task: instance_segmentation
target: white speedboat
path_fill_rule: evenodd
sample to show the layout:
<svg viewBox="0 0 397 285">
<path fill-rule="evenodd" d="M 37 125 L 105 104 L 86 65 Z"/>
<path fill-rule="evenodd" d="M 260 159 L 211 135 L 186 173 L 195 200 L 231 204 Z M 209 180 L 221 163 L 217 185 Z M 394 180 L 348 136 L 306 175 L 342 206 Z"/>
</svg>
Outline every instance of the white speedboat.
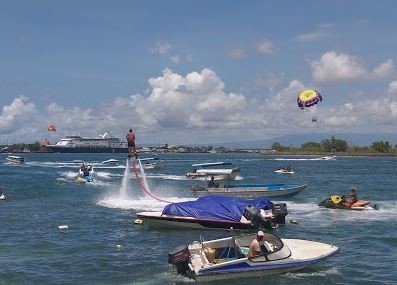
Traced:
<svg viewBox="0 0 397 285">
<path fill-rule="evenodd" d="M 180 246 L 169 253 L 169 263 L 175 265 L 179 274 L 189 277 L 198 281 L 208 281 L 224 279 L 236 278 L 259 277 L 272 274 L 279 274 L 299 270 L 312 265 L 330 257 L 338 253 L 339 249 L 337 246 L 313 241 L 297 239 L 281 239 L 276 235 L 269 233 L 264 233 L 264 240 L 261 254 L 251 257 L 247 257 L 251 241 L 256 238 L 256 234 L 247 235 L 236 237 L 230 237 L 207 241 L 195 241 L 187 246 Z"/>
<path fill-rule="evenodd" d="M 325 156 L 320 158 L 318 159 L 320 160 L 336 160 L 336 156 Z"/>
<path fill-rule="evenodd" d="M 143 158 L 139 159 L 141 162 L 142 167 L 145 169 L 155 169 L 164 167 L 165 163 L 165 161 L 164 160 L 160 160 L 158 157 L 154 157 L 152 158 Z"/>
<path fill-rule="evenodd" d="M 273 172 L 276 172 L 274 173 L 285 174 L 294 174 L 294 171 L 285 169 L 284 168 L 280 168 L 282 169 L 279 169 Z"/>
<path fill-rule="evenodd" d="M 14 155 L 8 155 L 6 158 L 7 161 L 11 163 L 18 164 L 23 164 L 25 162 L 25 158 L 23 157 L 18 156 Z"/>
<path fill-rule="evenodd" d="M 5 200 L 6 198 L 6 197 L 3 193 L 1 194 L 0 195 L 0 200 Z"/>
<path fill-rule="evenodd" d="M 119 164 L 119 160 L 114 159 L 110 159 L 108 160 L 102 161 L 102 164 L 109 166 L 118 166 Z"/>
</svg>

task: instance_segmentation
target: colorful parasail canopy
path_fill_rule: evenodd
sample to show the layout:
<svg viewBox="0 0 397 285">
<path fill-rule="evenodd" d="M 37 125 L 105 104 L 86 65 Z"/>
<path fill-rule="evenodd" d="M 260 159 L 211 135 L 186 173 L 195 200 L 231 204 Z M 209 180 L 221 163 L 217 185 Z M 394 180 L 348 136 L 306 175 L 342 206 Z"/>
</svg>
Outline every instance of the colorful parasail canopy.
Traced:
<svg viewBox="0 0 397 285">
<path fill-rule="evenodd" d="M 48 126 L 48 131 L 56 131 L 56 126 L 52 124 Z"/>
<path fill-rule="evenodd" d="M 300 109 L 302 109 L 316 105 L 317 103 L 322 101 L 322 97 L 319 92 L 313 89 L 308 89 L 303 91 L 299 94 L 299 95 L 297 99 L 297 103 Z"/>
</svg>

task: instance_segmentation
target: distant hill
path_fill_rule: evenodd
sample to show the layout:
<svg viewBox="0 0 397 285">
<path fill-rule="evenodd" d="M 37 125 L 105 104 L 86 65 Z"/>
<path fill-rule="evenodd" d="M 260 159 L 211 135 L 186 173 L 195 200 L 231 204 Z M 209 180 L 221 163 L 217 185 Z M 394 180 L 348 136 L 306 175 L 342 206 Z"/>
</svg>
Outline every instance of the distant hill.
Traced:
<svg viewBox="0 0 397 285">
<path fill-rule="evenodd" d="M 382 140 L 387 141 L 393 146 L 397 144 L 397 134 L 323 134 L 313 134 L 291 135 L 282 136 L 271 139 L 255 140 L 245 141 L 231 142 L 227 142 L 212 144 L 215 148 L 221 146 L 232 148 L 270 148 L 274 142 L 278 142 L 283 145 L 287 146 L 291 145 L 297 147 L 306 142 L 312 141 L 315 142 L 320 142 L 324 139 L 330 138 L 334 136 L 336 138 L 345 140 L 349 145 L 366 146 L 370 146 L 373 142 Z"/>
</svg>

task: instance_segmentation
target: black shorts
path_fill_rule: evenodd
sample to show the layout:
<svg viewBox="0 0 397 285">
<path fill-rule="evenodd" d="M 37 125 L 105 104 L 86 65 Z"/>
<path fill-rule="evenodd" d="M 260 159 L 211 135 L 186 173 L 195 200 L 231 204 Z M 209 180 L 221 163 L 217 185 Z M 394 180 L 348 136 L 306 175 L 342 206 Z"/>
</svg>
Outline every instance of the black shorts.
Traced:
<svg viewBox="0 0 397 285">
<path fill-rule="evenodd" d="M 128 147 L 135 147 L 135 142 L 128 142 Z"/>
</svg>

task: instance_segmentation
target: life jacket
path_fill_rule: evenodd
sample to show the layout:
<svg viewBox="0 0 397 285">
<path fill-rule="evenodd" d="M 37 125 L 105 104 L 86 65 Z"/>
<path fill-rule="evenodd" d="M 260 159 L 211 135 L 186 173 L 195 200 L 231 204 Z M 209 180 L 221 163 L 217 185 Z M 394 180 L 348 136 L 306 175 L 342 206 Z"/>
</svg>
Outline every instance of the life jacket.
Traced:
<svg viewBox="0 0 397 285">
<path fill-rule="evenodd" d="M 127 141 L 130 142 L 134 142 L 135 138 L 135 136 L 133 132 L 129 132 L 127 135 Z"/>
</svg>

